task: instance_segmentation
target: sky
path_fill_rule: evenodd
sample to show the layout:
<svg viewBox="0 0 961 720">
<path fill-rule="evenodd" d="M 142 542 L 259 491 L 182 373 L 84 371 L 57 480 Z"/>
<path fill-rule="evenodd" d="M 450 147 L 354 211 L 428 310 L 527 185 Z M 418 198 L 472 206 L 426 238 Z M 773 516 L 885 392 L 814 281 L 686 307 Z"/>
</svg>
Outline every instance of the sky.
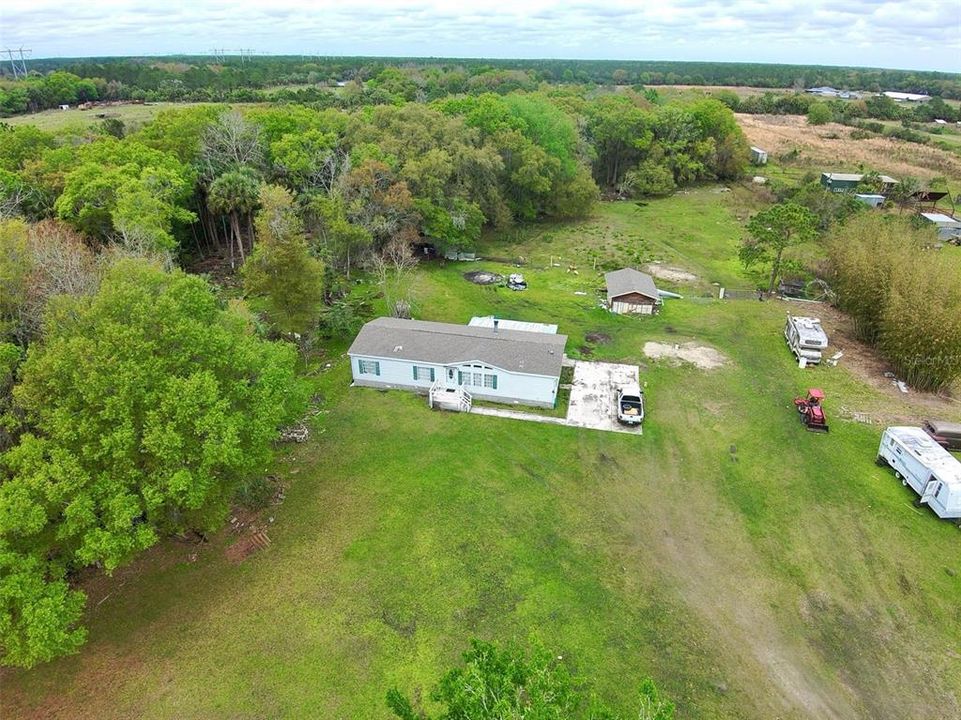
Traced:
<svg viewBox="0 0 961 720">
<path fill-rule="evenodd" d="M 0 0 L 0 49 L 27 47 L 34 57 L 189 54 L 209 53 L 213 48 L 248 49 L 267 54 L 287 54 L 719 61 L 869 66 L 961 72 L 961 0 L 572 0 L 563 3 L 534 0 L 462 0 L 455 2 L 421 0 L 21 0 Z"/>
</svg>

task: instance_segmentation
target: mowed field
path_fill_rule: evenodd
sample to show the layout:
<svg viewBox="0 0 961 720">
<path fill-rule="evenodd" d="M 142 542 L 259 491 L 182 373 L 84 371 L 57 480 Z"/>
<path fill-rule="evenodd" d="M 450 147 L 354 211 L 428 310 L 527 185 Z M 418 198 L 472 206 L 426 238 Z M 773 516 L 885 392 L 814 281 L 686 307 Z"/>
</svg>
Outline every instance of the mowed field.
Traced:
<svg viewBox="0 0 961 720">
<path fill-rule="evenodd" d="M 474 637 L 500 642 L 538 637 L 613 702 L 627 709 L 640 679 L 651 674 L 684 718 L 802 718 L 953 719 L 961 716 L 961 530 L 912 505 L 913 494 L 874 462 L 881 426 L 841 419 L 841 408 L 914 417 L 930 412 L 961 421 L 958 403 L 890 392 L 846 364 L 799 371 L 780 334 L 786 311 L 798 309 L 780 302 L 718 301 L 704 297 L 715 282 L 731 287 L 751 286 L 735 259 L 747 194 L 704 187 L 643 205 L 625 202 L 599 205 L 594 217 L 583 222 L 532 226 L 485 239 L 481 254 L 505 260 L 524 257 L 528 292 L 473 285 L 462 277 L 470 269 L 512 270 L 509 262 L 431 263 L 416 275 L 416 317 L 465 323 L 474 314 L 559 323 L 571 355 L 639 364 L 649 401 L 642 437 L 487 417 L 431 412 L 422 397 L 350 387 L 344 341 L 310 363 L 322 401 L 309 442 L 286 450 L 270 470 L 287 486 L 285 501 L 264 513 L 272 544 L 235 565 L 223 552 L 237 537 L 226 531 L 204 546 L 166 543 L 114 577 L 89 583 L 89 642 L 79 654 L 26 672 L 3 673 L 3 718 L 387 718 L 384 693 L 397 685 L 430 710 L 429 688 Z M 597 307 L 595 261 L 640 264 L 655 260 L 698 276 L 696 283 L 663 285 L 685 294 L 652 319 L 616 317 Z M 647 341 L 699 343 L 720 350 L 728 364 L 711 372 L 644 357 Z M 830 434 L 805 433 L 790 400 L 813 384 L 826 389 Z"/>
</svg>

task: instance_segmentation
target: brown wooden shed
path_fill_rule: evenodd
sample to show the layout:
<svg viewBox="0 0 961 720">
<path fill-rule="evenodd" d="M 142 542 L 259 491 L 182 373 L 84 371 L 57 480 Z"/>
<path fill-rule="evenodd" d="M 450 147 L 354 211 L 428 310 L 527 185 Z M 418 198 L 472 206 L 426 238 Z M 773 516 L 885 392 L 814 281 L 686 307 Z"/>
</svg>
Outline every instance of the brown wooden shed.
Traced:
<svg viewBox="0 0 961 720">
<path fill-rule="evenodd" d="M 655 314 L 660 304 L 660 298 L 653 279 L 650 275 L 630 268 L 626 268 L 605 274 L 608 308 L 613 312 L 620 314 Z"/>
</svg>

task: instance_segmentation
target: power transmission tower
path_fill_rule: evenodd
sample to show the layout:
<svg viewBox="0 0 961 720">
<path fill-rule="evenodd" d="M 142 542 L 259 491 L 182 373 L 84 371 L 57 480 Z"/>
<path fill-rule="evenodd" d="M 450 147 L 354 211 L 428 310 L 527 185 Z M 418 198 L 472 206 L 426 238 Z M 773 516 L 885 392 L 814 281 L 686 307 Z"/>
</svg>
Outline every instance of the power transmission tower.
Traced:
<svg viewBox="0 0 961 720">
<path fill-rule="evenodd" d="M 28 56 L 32 51 L 21 47 L 17 50 L 9 49 L 4 50 L 8 56 L 13 75 L 15 80 L 20 79 L 25 79 L 27 76 L 27 70 L 25 52 Z"/>
</svg>

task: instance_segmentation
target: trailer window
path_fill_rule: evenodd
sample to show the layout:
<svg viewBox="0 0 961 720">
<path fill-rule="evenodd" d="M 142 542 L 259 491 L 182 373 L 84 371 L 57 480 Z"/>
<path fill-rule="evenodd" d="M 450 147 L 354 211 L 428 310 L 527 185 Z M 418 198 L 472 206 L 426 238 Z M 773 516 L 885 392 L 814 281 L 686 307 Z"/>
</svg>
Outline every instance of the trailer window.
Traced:
<svg viewBox="0 0 961 720">
<path fill-rule="evenodd" d="M 377 361 L 360 359 L 358 362 L 358 369 L 361 374 L 371 374 L 379 376 L 380 374 L 380 363 Z"/>
<path fill-rule="evenodd" d="M 423 366 L 413 366 L 413 376 L 414 380 L 421 381 L 429 380 L 433 382 L 435 378 L 434 368 Z"/>
<path fill-rule="evenodd" d="M 939 483 L 938 487 L 935 493 L 934 493 L 936 497 L 940 497 L 942 492 L 945 488 L 946 487 L 944 483 Z"/>
</svg>

